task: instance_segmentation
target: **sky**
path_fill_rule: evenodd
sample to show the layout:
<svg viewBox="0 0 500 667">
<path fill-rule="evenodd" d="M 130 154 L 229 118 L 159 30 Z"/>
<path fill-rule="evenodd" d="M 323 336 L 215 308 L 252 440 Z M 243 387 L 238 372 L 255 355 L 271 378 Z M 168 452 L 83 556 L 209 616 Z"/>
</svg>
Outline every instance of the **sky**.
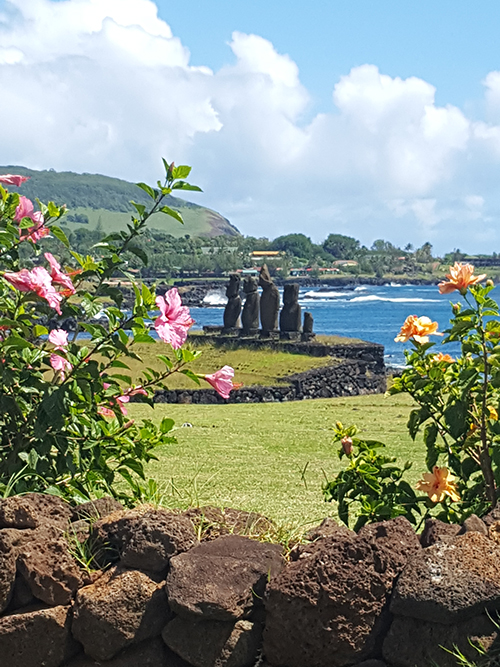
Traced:
<svg viewBox="0 0 500 667">
<path fill-rule="evenodd" d="M 190 180 L 204 189 L 202 194 L 191 194 L 191 201 L 217 210 L 246 234 L 271 237 L 301 231 L 319 243 L 332 232 L 353 236 L 368 246 L 381 237 L 397 245 L 432 243 L 436 254 L 459 248 L 471 253 L 500 252 L 500 3 L 496 0 L 397 0 L 318 0 L 307 5 L 296 0 L 192 0 L 188 3 L 145 0 L 0 0 L 0 164 L 104 174 L 153 184 L 163 175 L 161 157 L 194 167 Z"/>
</svg>

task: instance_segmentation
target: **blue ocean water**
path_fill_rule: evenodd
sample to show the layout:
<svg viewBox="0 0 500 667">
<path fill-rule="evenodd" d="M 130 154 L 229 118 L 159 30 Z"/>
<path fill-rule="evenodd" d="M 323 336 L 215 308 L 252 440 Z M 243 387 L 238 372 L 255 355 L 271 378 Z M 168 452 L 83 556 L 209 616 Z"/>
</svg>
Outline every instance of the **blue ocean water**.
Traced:
<svg viewBox="0 0 500 667">
<path fill-rule="evenodd" d="M 299 298 L 303 309 L 311 312 L 314 318 L 314 331 L 319 334 L 348 336 L 383 344 L 385 348 L 386 364 L 393 366 L 404 366 L 404 349 L 411 347 L 411 344 L 396 343 L 394 339 L 408 315 L 426 316 L 438 322 L 440 331 L 446 330 L 451 315 L 450 300 L 455 303 L 462 300 L 457 291 L 448 296 L 440 295 L 437 286 L 403 285 L 391 284 L 380 286 L 359 286 L 353 289 L 347 289 L 327 287 L 301 288 Z M 223 308 L 226 302 L 223 292 L 214 292 L 207 295 L 206 302 L 211 307 L 190 309 L 196 324 L 193 328 L 200 328 L 205 325 L 222 325 Z M 456 354 L 456 347 L 448 345 L 441 348 L 441 337 L 431 337 L 437 343 L 436 352 L 441 350 Z M 496 288 L 491 295 L 495 298 L 500 297 L 500 288 Z"/>
</svg>

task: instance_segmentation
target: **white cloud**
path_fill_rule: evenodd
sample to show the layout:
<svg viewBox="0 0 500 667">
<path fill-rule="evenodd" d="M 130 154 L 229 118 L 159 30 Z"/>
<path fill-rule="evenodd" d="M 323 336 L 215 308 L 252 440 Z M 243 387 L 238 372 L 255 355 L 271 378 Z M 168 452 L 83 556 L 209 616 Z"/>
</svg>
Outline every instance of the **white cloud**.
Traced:
<svg viewBox="0 0 500 667">
<path fill-rule="evenodd" d="M 161 156 L 194 165 L 193 177 L 207 192 L 196 200 L 219 210 L 246 233 L 271 236 L 301 230 L 319 240 L 334 231 L 355 235 L 368 245 L 382 236 L 397 244 L 433 242 L 440 251 L 459 245 L 473 251 L 492 250 L 499 239 L 495 221 L 500 202 L 496 192 L 500 165 L 500 72 L 492 72 L 484 79 L 486 108 L 485 120 L 471 121 L 457 106 L 436 106 L 434 86 L 418 78 L 391 78 L 369 64 L 354 68 L 335 84 L 330 112 L 311 116 L 311 101 L 292 56 L 278 53 L 271 42 L 259 36 L 233 32 L 227 65 L 215 73 L 206 67 L 191 67 L 189 50 L 159 16 L 152 0 L 8 0 L 0 21 L 0 65 L 2 162 L 29 166 L 105 173 L 135 180 L 157 180 Z"/>
</svg>

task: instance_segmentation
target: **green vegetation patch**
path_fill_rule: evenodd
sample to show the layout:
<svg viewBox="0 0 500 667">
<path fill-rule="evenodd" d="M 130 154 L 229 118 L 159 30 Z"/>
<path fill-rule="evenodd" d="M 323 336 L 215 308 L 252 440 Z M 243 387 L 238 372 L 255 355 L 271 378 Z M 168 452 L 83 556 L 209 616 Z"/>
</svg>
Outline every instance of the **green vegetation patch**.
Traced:
<svg viewBox="0 0 500 667">
<path fill-rule="evenodd" d="M 225 365 L 233 367 L 235 371 L 235 382 L 242 382 L 245 386 L 256 385 L 268 386 L 283 383 L 282 377 L 339 362 L 331 357 L 313 357 L 303 354 L 295 354 L 268 349 L 252 350 L 236 346 L 232 348 L 218 347 L 197 340 L 192 349 L 202 349 L 202 355 L 190 365 L 190 369 L 197 374 L 211 373 Z M 133 347 L 144 363 L 128 359 L 135 383 L 139 379 L 143 366 L 147 366 L 157 369 L 158 362 L 156 355 L 160 353 L 168 355 L 171 350 L 169 345 L 160 342 L 156 345 L 139 344 Z M 186 388 L 191 389 L 197 389 L 198 385 L 183 375 L 174 373 L 168 381 L 168 387 L 174 389 Z M 210 386 L 202 380 L 200 385 L 205 388 Z"/>
<path fill-rule="evenodd" d="M 172 507 L 199 505 L 229 506 L 261 513 L 279 522 L 298 525 L 317 524 L 326 516 L 336 515 L 334 505 L 324 502 L 321 489 L 325 473 L 330 480 L 341 468 L 336 446 L 332 446 L 332 427 L 338 419 L 346 424 L 357 423 L 363 436 L 379 439 L 387 443 L 387 452 L 398 457 L 399 462 L 414 461 L 409 477 L 411 484 L 417 481 L 425 467 L 424 445 L 409 438 L 406 425 L 412 404 L 407 396 L 370 395 L 350 398 L 322 399 L 289 403 L 208 405 L 155 405 L 154 410 L 145 405 L 133 404 L 129 406 L 129 415 L 135 419 L 146 417 L 158 420 L 166 416 L 175 419 L 177 443 L 160 447 L 157 451 L 159 461 L 149 464 L 146 474 L 157 479 L 164 493 L 163 503 Z M 193 425 L 183 427 L 184 422 Z"/>
</svg>

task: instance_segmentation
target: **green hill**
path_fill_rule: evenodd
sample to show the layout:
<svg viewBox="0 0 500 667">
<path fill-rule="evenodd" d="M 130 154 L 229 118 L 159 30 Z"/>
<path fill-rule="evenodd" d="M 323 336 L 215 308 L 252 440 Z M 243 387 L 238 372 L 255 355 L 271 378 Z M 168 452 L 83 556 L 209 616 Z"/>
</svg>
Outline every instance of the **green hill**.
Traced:
<svg viewBox="0 0 500 667">
<path fill-rule="evenodd" d="M 31 177 L 17 191 L 33 201 L 37 198 L 45 202 L 50 200 L 59 205 L 66 204 L 68 208 L 68 214 L 61 222 L 71 231 L 84 228 L 93 229 L 99 224 L 105 232 L 109 232 L 124 228 L 134 210 L 129 204 L 130 200 L 146 204 L 151 201 L 145 193 L 134 184 L 120 179 L 94 174 L 77 174 L 72 172 L 38 171 L 18 166 L 0 166 L 0 173 L 12 173 Z M 153 229 L 158 229 L 178 237 L 185 235 L 211 237 L 222 235 L 239 236 L 239 231 L 228 220 L 215 211 L 175 197 L 169 197 L 165 203 L 180 212 L 185 222 L 183 226 L 165 214 L 156 214 L 151 218 L 149 226 Z"/>
</svg>

